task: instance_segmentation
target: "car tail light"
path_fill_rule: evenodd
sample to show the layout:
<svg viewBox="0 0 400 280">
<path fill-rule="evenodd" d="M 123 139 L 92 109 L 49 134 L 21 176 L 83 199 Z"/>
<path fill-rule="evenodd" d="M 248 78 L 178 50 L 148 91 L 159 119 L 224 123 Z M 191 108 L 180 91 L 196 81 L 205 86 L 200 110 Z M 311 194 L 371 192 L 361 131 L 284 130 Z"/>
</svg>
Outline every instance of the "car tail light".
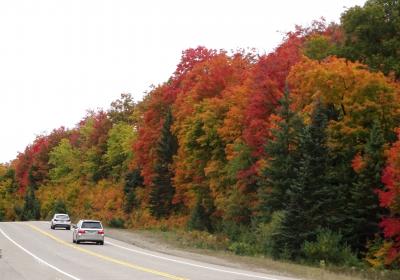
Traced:
<svg viewBox="0 0 400 280">
<path fill-rule="evenodd" d="M 99 229 L 98 234 L 103 234 L 104 236 L 104 230 L 100 230 Z"/>
<path fill-rule="evenodd" d="M 80 230 L 82 229 L 78 230 L 79 235 L 80 234 L 84 234 L 85 232 L 85 230 Z"/>
</svg>

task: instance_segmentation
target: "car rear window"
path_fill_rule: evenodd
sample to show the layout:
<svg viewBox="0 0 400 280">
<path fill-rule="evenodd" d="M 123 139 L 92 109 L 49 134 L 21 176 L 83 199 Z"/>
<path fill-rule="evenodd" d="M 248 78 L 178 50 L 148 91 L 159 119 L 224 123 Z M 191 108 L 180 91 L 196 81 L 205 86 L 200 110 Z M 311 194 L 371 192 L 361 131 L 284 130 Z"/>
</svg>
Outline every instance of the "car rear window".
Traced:
<svg viewBox="0 0 400 280">
<path fill-rule="evenodd" d="M 56 215 L 55 219 L 64 220 L 69 220 L 69 216 L 67 215 Z"/>
<path fill-rule="evenodd" d="M 100 229 L 102 228 L 100 223 L 98 222 L 83 222 L 82 227 L 83 228 L 87 228 Z"/>
</svg>

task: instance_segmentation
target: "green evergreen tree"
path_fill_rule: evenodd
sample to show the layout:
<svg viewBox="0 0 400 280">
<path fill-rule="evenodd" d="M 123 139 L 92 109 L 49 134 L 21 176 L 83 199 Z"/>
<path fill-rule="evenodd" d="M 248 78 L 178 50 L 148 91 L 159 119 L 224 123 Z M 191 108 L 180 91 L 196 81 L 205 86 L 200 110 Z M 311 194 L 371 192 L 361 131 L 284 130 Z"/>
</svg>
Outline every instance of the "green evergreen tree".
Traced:
<svg viewBox="0 0 400 280">
<path fill-rule="evenodd" d="M 210 195 L 210 189 L 202 187 L 198 187 L 196 190 L 196 203 L 194 207 L 191 212 L 191 214 L 187 225 L 189 230 L 200 230 L 212 232 L 213 228 L 211 218 L 211 214 L 215 211 L 215 207 L 212 199 Z"/>
<path fill-rule="evenodd" d="M 354 182 L 355 173 L 350 164 L 355 152 L 354 147 L 350 145 L 345 146 L 345 148 L 341 145 L 337 145 L 336 143 L 341 143 L 344 141 L 339 136 L 328 129 L 329 134 L 328 138 L 331 143 L 335 143 L 336 144 L 331 145 L 327 155 L 328 167 L 326 178 L 328 182 L 327 185 L 330 189 L 326 197 L 326 229 L 339 234 L 344 233 L 348 227 L 352 225 L 347 223 L 347 211 L 350 198 L 350 191 L 353 180 Z M 342 117 L 342 109 L 338 109 L 332 104 L 326 104 L 328 121 L 339 122 Z"/>
<path fill-rule="evenodd" d="M 39 220 L 40 218 L 40 206 L 39 202 L 36 198 L 35 194 L 35 190 L 33 186 L 29 184 L 24 200 L 24 204 L 22 210 L 21 216 L 21 220 L 25 221 L 32 220 Z"/>
<path fill-rule="evenodd" d="M 35 191 L 37 187 L 34 175 L 33 176 L 34 171 L 35 170 L 31 168 L 29 171 L 29 184 L 27 188 L 24 200 L 24 202 L 21 215 L 21 220 L 39 220 L 40 218 L 40 205 L 35 195 Z"/>
<path fill-rule="evenodd" d="M 143 176 L 142 178 L 140 169 L 136 169 L 131 172 L 127 174 L 125 178 L 124 193 L 124 201 L 123 208 L 125 213 L 131 213 L 133 209 L 137 206 L 136 194 L 135 191 L 137 187 L 139 187 L 143 186 Z"/>
<path fill-rule="evenodd" d="M 206 212 L 205 208 L 202 203 L 202 199 L 198 196 L 196 203 L 193 209 L 188 222 L 188 229 L 191 230 L 206 230 L 208 226 L 209 222 L 209 220 L 206 214 Z"/>
<path fill-rule="evenodd" d="M 172 207 L 172 201 L 175 191 L 172 181 L 173 174 L 170 165 L 172 164 L 173 158 L 177 151 L 177 138 L 172 133 L 170 129 L 173 122 L 172 113 L 168 110 L 161 132 L 160 142 L 158 142 L 157 153 L 157 159 L 154 170 L 156 175 L 153 181 L 152 189 L 150 195 L 150 211 L 153 216 L 157 218 L 166 217 L 171 213 Z"/>
<path fill-rule="evenodd" d="M 268 165 L 263 174 L 263 178 L 259 183 L 260 187 L 259 189 L 260 205 L 259 209 L 261 216 L 261 220 L 267 221 L 273 212 L 283 209 L 287 194 L 287 191 L 292 184 L 295 177 L 295 166 L 297 166 L 298 156 L 296 150 L 298 143 L 299 133 L 303 126 L 301 118 L 294 112 L 290 108 L 291 101 L 288 88 L 286 88 L 283 97 L 280 101 L 281 106 L 278 115 L 281 119 L 277 124 L 277 128 L 272 130 L 272 138 L 267 144 L 265 149 L 268 156 Z"/>
<path fill-rule="evenodd" d="M 292 180 L 288 192 L 285 208 L 285 216 L 282 222 L 281 230 L 280 234 L 276 236 L 276 241 L 282 249 L 288 252 L 290 258 L 295 258 L 299 256 L 303 242 L 314 240 L 317 230 L 321 227 L 327 226 L 326 212 L 326 208 L 329 208 L 329 194 L 330 190 L 327 178 L 328 163 L 327 158 L 328 150 L 326 142 L 327 113 L 324 109 L 321 103 L 317 103 L 316 107 L 312 116 L 311 124 L 306 126 L 302 131 L 300 135 L 298 153 L 299 151 L 299 158 L 295 172 L 294 180 Z M 287 253 L 282 251 L 281 253 Z"/>
<path fill-rule="evenodd" d="M 348 212 L 349 222 L 351 223 L 350 232 L 346 232 L 351 246 L 358 251 L 363 251 L 368 240 L 373 239 L 375 234 L 379 233 L 379 222 L 382 214 L 382 209 L 379 205 L 378 197 L 375 191 L 377 189 L 383 189 L 383 185 L 381 181 L 381 174 L 385 163 L 384 158 L 384 151 L 383 147 L 385 142 L 380 124 L 376 121 L 371 130 L 369 138 L 364 148 L 363 161 L 364 166 L 360 170 L 351 190 L 351 201 Z"/>
</svg>

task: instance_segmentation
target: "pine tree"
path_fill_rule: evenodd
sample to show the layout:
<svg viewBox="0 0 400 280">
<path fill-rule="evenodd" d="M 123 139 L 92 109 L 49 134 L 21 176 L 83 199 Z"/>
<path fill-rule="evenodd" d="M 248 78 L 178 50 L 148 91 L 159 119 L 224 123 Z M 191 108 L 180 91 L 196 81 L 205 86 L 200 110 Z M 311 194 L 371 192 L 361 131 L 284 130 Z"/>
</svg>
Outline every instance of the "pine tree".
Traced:
<svg viewBox="0 0 400 280">
<path fill-rule="evenodd" d="M 351 151 L 345 151 L 331 150 L 327 156 L 328 157 L 328 167 L 327 176 L 328 184 L 331 189 L 327 198 L 330 202 L 326 210 L 326 220 L 329 228 L 336 232 L 344 233 L 346 229 L 352 226 L 352 225 L 348 223 L 347 214 L 350 198 L 351 197 L 350 192 L 351 185 L 354 179 L 354 172 L 351 167 L 350 160 L 351 162 Z"/>
<path fill-rule="evenodd" d="M 303 126 L 301 118 L 294 112 L 290 108 L 291 101 L 288 88 L 286 87 L 283 98 L 280 101 L 281 106 L 277 116 L 281 119 L 277 124 L 277 128 L 272 130 L 273 139 L 268 142 L 265 149 L 268 156 L 268 165 L 263 174 L 265 179 L 259 182 L 260 187 L 259 191 L 260 199 L 260 211 L 262 220 L 268 220 L 273 212 L 283 209 L 289 186 L 291 186 L 295 177 L 295 167 L 297 164 L 297 155 L 296 148 L 298 145 L 298 135 Z"/>
<path fill-rule="evenodd" d="M 171 111 L 168 111 L 162 128 L 160 141 L 158 142 L 157 153 L 157 160 L 154 171 L 156 175 L 153 181 L 152 189 L 150 195 L 150 210 L 152 215 L 157 218 L 165 217 L 169 215 L 172 209 L 172 201 L 175 191 L 172 181 L 173 174 L 170 167 L 173 160 L 173 156 L 176 154 L 177 148 L 177 139 L 172 133 L 170 129 L 173 122 Z"/>
<path fill-rule="evenodd" d="M 29 184 L 25 195 L 24 202 L 21 215 L 21 220 L 39 220 L 40 218 L 40 205 L 35 195 L 35 190 L 37 189 L 36 182 L 34 177 L 32 167 L 29 171 Z"/>
<path fill-rule="evenodd" d="M 124 192 L 125 198 L 124 196 L 124 201 L 123 208 L 124 212 L 128 214 L 132 212 L 132 211 L 137 205 L 136 195 L 135 191 L 137 187 L 143 186 L 143 176 L 142 178 L 140 169 L 136 169 L 131 172 L 127 174 L 125 178 Z"/>
<path fill-rule="evenodd" d="M 36 198 L 34 188 L 31 184 L 30 186 L 28 186 L 27 192 L 24 199 L 24 203 L 22 211 L 21 220 L 25 221 L 32 220 L 39 220 L 40 218 L 40 206 L 39 202 Z"/>
<path fill-rule="evenodd" d="M 188 229 L 191 230 L 207 230 L 209 226 L 210 222 L 206 213 L 205 207 L 203 206 L 201 197 L 199 196 L 198 196 L 194 207 L 190 216 L 190 218 L 188 222 Z"/>
<path fill-rule="evenodd" d="M 329 208 L 329 193 L 330 191 L 326 175 L 328 164 L 327 159 L 328 149 L 326 143 L 326 135 L 327 119 L 326 112 L 321 104 L 317 103 L 312 116 L 311 123 L 304 128 L 300 135 L 298 153 L 299 151 L 299 159 L 295 171 L 294 180 L 291 181 L 285 205 L 285 216 L 282 222 L 281 229 L 281 234 L 277 235 L 276 241 L 282 249 L 288 250 L 290 257 L 294 258 L 298 256 L 302 246 L 305 241 L 310 241 L 314 239 L 318 228 L 327 226 L 326 212 L 326 208 Z"/>
<path fill-rule="evenodd" d="M 379 200 L 375 190 L 379 189 L 383 189 L 383 185 L 381 181 L 381 173 L 385 164 L 383 146 L 385 142 L 380 124 L 376 121 L 371 130 L 369 138 L 364 148 L 363 165 L 360 170 L 351 190 L 351 201 L 348 214 L 351 225 L 350 232 L 346 232 L 350 243 L 355 250 L 363 251 L 368 240 L 373 239 L 375 234 L 379 232 L 379 223 L 382 213 L 382 208 L 379 207 Z"/>
</svg>

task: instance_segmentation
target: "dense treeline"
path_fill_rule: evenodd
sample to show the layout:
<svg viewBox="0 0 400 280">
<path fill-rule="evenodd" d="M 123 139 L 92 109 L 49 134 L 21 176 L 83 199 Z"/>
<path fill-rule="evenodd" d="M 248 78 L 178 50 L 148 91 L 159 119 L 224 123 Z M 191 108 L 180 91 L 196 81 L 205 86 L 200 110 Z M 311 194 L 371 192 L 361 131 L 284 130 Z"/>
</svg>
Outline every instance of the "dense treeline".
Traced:
<svg viewBox="0 0 400 280">
<path fill-rule="evenodd" d="M 229 238 L 230 250 L 240 254 L 260 253 L 286 259 L 354 265 L 363 259 L 372 266 L 396 268 L 400 265 L 400 86 L 398 80 L 400 73 L 400 2 L 396 0 L 369 0 L 364 6 L 351 8 L 343 14 L 340 25 L 316 22 L 309 28 L 298 28 L 286 36 L 281 44 L 270 54 L 261 56 L 243 51 L 231 52 L 212 50 L 201 47 L 184 51 L 176 70 L 167 82 L 154 88 L 139 102 L 134 102 L 129 94 L 123 94 L 105 111 L 90 112 L 72 129 L 59 128 L 46 135 L 40 136 L 11 162 L 0 166 L 0 220 L 48 219 L 54 212 L 67 211 L 74 217 L 98 218 L 113 226 L 142 227 L 175 227 L 209 232 Z"/>
</svg>

